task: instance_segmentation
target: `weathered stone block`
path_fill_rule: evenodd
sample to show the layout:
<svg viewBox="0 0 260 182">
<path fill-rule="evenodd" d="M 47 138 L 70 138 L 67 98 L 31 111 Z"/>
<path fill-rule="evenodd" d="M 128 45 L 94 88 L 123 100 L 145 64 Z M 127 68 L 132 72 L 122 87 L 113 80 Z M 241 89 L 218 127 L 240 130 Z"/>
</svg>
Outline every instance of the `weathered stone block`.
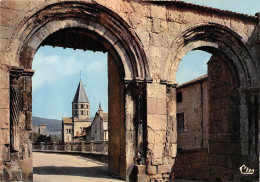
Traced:
<svg viewBox="0 0 260 182">
<path fill-rule="evenodd" d="M 20 170 L 16 170 L 18 171 L 11 171 L 11 176 L 10 177 L 11 181 L 22 181 L 23 180 L 22 175 L 22 171 Z"/>
<path fill-rule="evenodd" d="M 217 142 L 220 143 L 226 143 L 231 142 L 232 137 L 232 133 L 221 133 L 217 134 Z"/>
<path fill-rule="evenodd" d="M 161 130 L 166 131 L 167 119 L 166 115 L 149 114 L 148 114 L 147 117 L 147 126 L 151 128 L 151 129 L 156 131 L 157 130 Z"/>
<path fill-rule="evenodd" d="M 170 173 L 171 171 L 171 166 L 168 164 L 162 164 L 164 165 L 159 165 L 158 168 L 158 172 L 159 174 L 164 173 Z"/>
<path fill-rule="evenodd" d="M 167 110 L 166 103 L 166 99 L 164 98 L 158 98 L 156 102 L 157 109 L 155 110 L 157 110 L 157 114 L 166 115 L 166 108 Z"/>
<path fill-rule="evenodd" d="M 8 109 L 0 109 L 0 113 L 1 119 L 0 128 L 9 128 L 10 122 L 10 110 Z"/>
<path fill-rule="evenodd" d="M 235 143 L 210 143 L 209 146 L 209 153 L 216 154 L 236 154 L 239 150 L 239 144 Z"/>
<path fill-rule="evenodd" d="M 153 174 L 151 175 L 157 174 L 157 168 L 156 170 L 157 166 L 148 165 L 147 168 L 147 173 L 149 174 Z"/>
<path fill-rule="evenodd" d="M 151 83 L 153 84 L 147 84 L 147 97 L 156 98 L 166 98 L 166 85 L 164 85 L 156 83 Z"/>
<path fill-rule="evenodd" d="M 226 167 L 228 166 L 228 155 L 211 154 L 209 154 L 209 155 L 209 165 L 215 166 L 219 166 Z"/>
<path fill-rule="evenodd" d="M 161 19 L 166 20 L 166 8 L 167 7 L 163 6 L 152 5 L 151 8 L 151 17 L 156 18 L 157 18 Z"/>
<path fill-rule="evenodd" d="M 156 114 L 157 113 L 156 109 L 157 111 L 157 104 L 156 106 L 157 102 L 156 103 L 157 99 L 155 98 L 148 97 L 147 100 L 147 114 Z"/>
<path fill-rule="evenodd" d="M 175 143 L 176 144 L 172 144 L 169 149 L 169 153 L 170 151 L 169 156 L 172 157 L 176 157 L 177 153 L 177 144 Z"/>
<path fill-rule="evenodd" d="M 4 88 L 0 89 L 1 97 L 0 104 L 0 108 L 2 109 L 7 108 L 5 109 L 9 108 L 10 104 L 9 106 L 10 102 L 10 97 L 9 90 L 8 88 L 4 89 L 2 89 Z"/>
<path fill-rule="evenodd" d="M 154 157 L 152 157 L 152 165 L 160 165 L 164 162 L 162 162 L 162 157 L 158 158 Z"/>
<path fill-rule="evenodd" d="M 248 143 L 242 143 L 240 144 L 241 146 L 241 155 L 248 155 L 249 150 L 248 145 Z"/>
</svg>

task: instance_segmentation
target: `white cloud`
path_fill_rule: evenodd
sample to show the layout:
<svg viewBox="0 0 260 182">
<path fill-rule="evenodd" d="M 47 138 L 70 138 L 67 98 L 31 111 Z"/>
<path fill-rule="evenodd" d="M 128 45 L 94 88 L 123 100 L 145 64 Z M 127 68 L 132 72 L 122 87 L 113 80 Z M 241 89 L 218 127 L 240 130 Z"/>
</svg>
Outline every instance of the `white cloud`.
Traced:
<svg viewBox="0 0 260 182">
<path fill-rule="evenodd" d="M 87 70 L 88 71 L 98 72 L 102 73 L 105 68 L 106 70 L 106 63 L 105 65 L 103 60 L 96 60 L 92 62 L 88 65 Z"/>
<path fill-rule="evenodd" d="M 45 53 L 40 52 L 35 55 L 33 65 L 33 69 L 36 70 L 35 74 L 33 77 L 33 91 L 40 87 L 41 86 L 48 83 L 54 83 L 58 81 L 62 80 L 76 72 L 80 72 L 83 66 L 83 62 L 78 60 L 77 61 L 75 57 L 64 57 L 56 55 L 48 55 Z"/>
</svg>

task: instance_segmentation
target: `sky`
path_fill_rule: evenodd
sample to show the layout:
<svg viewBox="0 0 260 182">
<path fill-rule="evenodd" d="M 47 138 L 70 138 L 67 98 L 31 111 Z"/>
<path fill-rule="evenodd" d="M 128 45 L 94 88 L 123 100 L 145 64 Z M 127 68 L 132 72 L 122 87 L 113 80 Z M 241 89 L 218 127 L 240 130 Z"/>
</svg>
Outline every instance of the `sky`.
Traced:
<svg viewBox="0 0 260 182">
<path fill-rule="evenodd" d="M 105 112 L 108 112 L 107 77 L 107 54 L 89 51 L 75 50 L 69 48 L 65 49 L 57 47 L 44 46 L 39 48 L 35 55 L 33 63 L 33 70 L 35 70 L 35 74 L 33 77 L 33 116 L 35 116 L 52 119 L 62 119 L 62 117 L 71 117 L 71 104 L 80 79 L 80 72 L 82 72 L 81 80 L 85 86 L 85 89 L 91 105 L 90 111 L 90 115 L 93 116 L 97 110 L 100 101 Z M 211 54 L 201 51 L 191 51 L 184 57 L 179 66 L 176 77 L 176 81 L 180 84 L 196 78 L 207 73 L 207 62 L 210 58 Z M 258 12 L 260 12 L 260 0 L 183 0 L 183 1 L 196 4 L 247 14 L 254 15 Z"/>
</svg>

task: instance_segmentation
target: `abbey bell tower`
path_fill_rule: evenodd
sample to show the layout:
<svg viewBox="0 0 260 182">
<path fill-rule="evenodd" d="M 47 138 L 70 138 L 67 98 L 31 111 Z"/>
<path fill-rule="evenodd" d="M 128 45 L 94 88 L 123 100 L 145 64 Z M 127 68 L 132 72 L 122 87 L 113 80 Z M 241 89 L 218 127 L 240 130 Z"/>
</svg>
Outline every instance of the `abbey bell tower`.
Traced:
<svg viewBox="0 0 260 182">
<path fill-rule="evenodd" d="M 89 118 L 90 114 L 90 103 L 87 96 L 83 85 L 81 81 L 81 79 L 78 86 L 78 87 L 73 100 L 72 105 L 72 117 L 74 118 L 81 119 L 85 119 Z"/>
</svg>

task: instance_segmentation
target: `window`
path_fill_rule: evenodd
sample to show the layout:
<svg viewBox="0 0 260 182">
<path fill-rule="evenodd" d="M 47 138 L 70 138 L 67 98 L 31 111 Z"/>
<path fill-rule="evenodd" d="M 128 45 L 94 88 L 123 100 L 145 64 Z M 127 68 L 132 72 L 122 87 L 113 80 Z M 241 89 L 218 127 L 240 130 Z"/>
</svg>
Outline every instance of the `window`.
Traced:
<svg viewBox="0 0 260 182">
<path fill-rule="evenodd" d="M 71 129 L 69 129 L 69 133 L 71 133 Z"/>
<path fill-rule="evenodd" d="M 85 105 L 81 104 L 81 108 L 84 108 L 84 106 Z"/>
<path fill-rule="evenodd" d="M 67 133 L 69 132 L 68 129 L 66 129 Z"/>
<path fill-rule="evenodd" d="M 182 92 L 177 92 L 177 103 L 182 102 Z"/>
<path fill-rule="evenodd" d="M 81 114 L 82 116 L 84 113 L 82 109 Z"/>
<path fill-rule="evenodd" d="M 77 109 L 77 105 L 74 105 L 74 108 Z"/>
<path fill-rule="evenodd" d="M 181 131 L 182 130 L 184 130 L 184 113 L 177 113 L 177 129 Z"/>
<path fill-rule="evenodd" d="M 87 106 L 87 110 L 89 108 L 88 104 Z"/>
</svg>

